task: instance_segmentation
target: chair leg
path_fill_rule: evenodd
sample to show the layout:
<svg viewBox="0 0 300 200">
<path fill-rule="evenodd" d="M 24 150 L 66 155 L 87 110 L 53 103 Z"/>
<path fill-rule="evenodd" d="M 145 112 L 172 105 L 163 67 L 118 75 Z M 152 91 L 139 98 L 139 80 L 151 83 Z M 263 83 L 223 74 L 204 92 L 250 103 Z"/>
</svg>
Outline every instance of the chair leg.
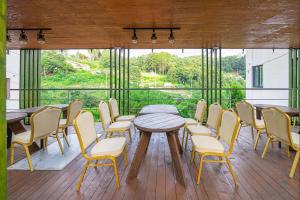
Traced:
<svg viewBox="0 0 300 200">
<path fill-rule="evenodd" d="M 185 135 L 186 134 L 185 131 L 185 127 L 183 128 L 182 139 L 182 147 L 184 147 Z"/>
<path fill-rule="evenodd" d="M 293 117 L 293 128 L 295 128 L 296 124 L 296 117 Z"/>
<path fill-rule="evenodd" d="M 129 128 L 128 132 L 130 141 L 130 145 L 132 142 L 131 130 Z"/>
<path fill-rule="evenodd" d="M 127 150 L 126 146 L 125 145 L 123 152 L 124 160 L 125 160 L 125 164 L 127 167 L 128 163 Z"/>
<path fill-rule="evenodd" d="M 31 172 L 33 171 L 33 168 L 31 159 L 29 151 L 28 146 L 24 145 L 24 147 L 27 159 L 29 167 Z"/>
<path fill-rule="evenodd" d="M 79 181 L 76 186 L 76 190 L 79 191 L 84 178 L 86 172 L 89 164 L 89 160 L 88 159 L 85 165 L 82 173 L 80 177 Z"/>
<path fill-rule="evenodd" d="M 236 139 L 237 141 L 240 134 L 240 130 L 242 125 L 240 123 L 239 126 L 236 136 L 235 140 Z"/>
<path fill-rule="evenodd" d="M 199 166 L 198 174 L 197 179 L 197 184 L 199 185 L 200 184 L 200 180 L 202 169 L 203 161 L 205 156 L 203 155 L 201 155 Z"/>
<path fill-rule="evenodd" d="M 193 145 L 192 148 L 192 149 L 190 162 L 194 162 L 195 158 L 195 149 Z"/>
<path fill-rule="evenodd" d="M 58 133 L 56 133 L 55 136 L 57 140 L 62 154 L 64 154 L 63 146 L 62 145 L 60 139 L 58 135 Z"/>
<path fill-rule="evenodd" d="M 298 150 L 296 154 L 291 168 L 289 176 L 291 178 L 293 178 L 295 173 L 296 168 L 299 160 L 300 154 L 300 150 Z"/>
<path fill-rule="evenodd" d="M 48 137 L 45 137 L 44 141 L 45 139 L 45 146 L 47 149 L 48 143 Z"/>
<path fill-rule="evenodd" d="M 43 150 L 47 149 L 46 148 L 46 143 L 45 138 L 42 139 L 43 145 Z"/>
<path fill-rule="evenodd" d="M 272 140 L 270 137 L 268 137 L 267 142 L 264 149 L 262 156 L 262 159 L 264 159 L 268 150 L 269 146 L 269 145 Z"/>
<path fill-rule="evenodd" d="M 185 136 L 185 147 L 183 148 L 187 149 L 188 140 L 189 132 L 186 131 Z"/>
<path fill-rule="evenodd" d="M 70 144 L 67 137 L 66 132 L 64 127 L 62 130 L 63 136 L 68 146 L 70 146 Z"/>
<path fill-rule="evenodd" d="M 11 143 L 10 150 L 10 158 L 11 166 L 14 162 L 14 147 L 15 143 Z"/>
<path fill-rule="evenodd" d="M 286 153 L 288 158 L 290 158 L 290 156 L 289 145 L 286 145 Z"/>
<path fill-rule="evenodd" d="M 257 134 L 254 146 L 254 150 L 256 150 L 256 149 L 258 142 L 259 139 L 261 134 L 261 130 L 260 132 L 258 129 Z"/>
<path fill-rule="evenodd" d="M 118 190 L 120 187 L 119 177 L 118 174 L 118 170 L 116 162 L 116 159 L 114 158 L 112 159 L 114 170 L 114 171 L 116 178 L 116 183 Z"/>
<path fill-rule="evenodd" d="M 254 139 L 254 131 L 252 125 L 251 127 L 251 132 L 253 141 Z"/>
<path fill-rule="evenodd" d="M 231 166 L 230 160 L 226 155 L 225 159 L 226 157 L 226 162 L 228 166 L 230 172 L 233 178 L 235 185 L 236 188 L 238 186 L 237 179 L 233 171 L 232 164 Z"/>
</svg>

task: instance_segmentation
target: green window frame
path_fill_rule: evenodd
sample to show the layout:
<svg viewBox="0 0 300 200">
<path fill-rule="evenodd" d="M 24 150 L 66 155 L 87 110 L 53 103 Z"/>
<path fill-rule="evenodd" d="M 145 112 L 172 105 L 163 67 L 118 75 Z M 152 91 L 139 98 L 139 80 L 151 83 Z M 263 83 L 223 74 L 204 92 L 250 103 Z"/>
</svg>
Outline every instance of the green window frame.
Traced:
<svg viewBox="0 0 300 200">
<path fill-rule="evenodd" d="M 263 88 L 263 65 L 256 65 L 258 66 L 254 66 L 252 67 L 252 71 L 253 83 L 252 81 L 253 88 Z"/>
</svg>

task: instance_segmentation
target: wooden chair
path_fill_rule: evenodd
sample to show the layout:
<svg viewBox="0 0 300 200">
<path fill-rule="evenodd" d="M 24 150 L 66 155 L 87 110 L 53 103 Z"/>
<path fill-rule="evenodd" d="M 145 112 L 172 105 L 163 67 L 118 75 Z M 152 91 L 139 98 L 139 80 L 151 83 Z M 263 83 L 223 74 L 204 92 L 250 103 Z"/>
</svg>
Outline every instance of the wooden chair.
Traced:
<svg viewBox="0 0 300 200">
<path fill-rule="evenodd" d="M 260 136 L 263 132 L 264 129 L 265 131 L 265 125 L 263 120 L 260 120 L 255 117 L 255 111 L 253 105 L 245 101 L 241 101 L 236 104 L 236 107 L 237 111 L 242 123 L 246 126 L 251 126 L 252 134 L 253 136 L 253 129 L 255 129 L 257 130 L 257 134 L 254 145 L 254 149 L 256 149 Z"/>
<path fill-rule="evenodd" d="M 194 118 L 185 118 L 185 124 L 183 132 L 182 143 L 182 147 L 184 144 L 184 140 L 187 139 L 186 127 L 189 125 L 198 125 L 198 124 L 202 125 L 205 111 L 207 105 L 205 100 L 201 99 L 203 100 L 199 100 L 197 104 L 195 113 Z"/>
<path fill-rule="evenodd" d="M 262 157 L 264 159 L 268 150 L 270 142 L 281 142 L 285 144 L 286 148 L 287 156 L 290 157 L 289 150 L 290 147 L 296 151 L 296 153 L 290 172 L 289 177 L 293 178 L 295 173 L 296 168 L 299 160 L 300 154 L 300 138 L 299 134 L 296 133 L 291 131 L 291 122 L 290 117 L 279 109 L 274 107 L 275 108 L 267 108 L 262 110 L 263 117 L 265 122 L 267 135 L 268 139 L 263 152 Z"/>
<path fill-rule="evenodd" d="M 197 152 L 200 157 L 199 169 L 197 179 L 197 184 L 199 184 L 202 170 L 202 166 L 204 162 L 211 163 L 227 163 L 230 172 L 233 178 L 236 187 L 238 185 L 236 176 L 234 174 L 230 161 L 229 157 L 233 150 L 236 135 L 240 125 L 239 118 L 235 112 L 231 110 L 228 110 L 223 112 L 222 116 L 221 125 L 218 131 L 219 135 L 219 138 L 208 136 L 198 135 L 194 135 L 191 137 L 193 146 L 192 149 L 191 161 L 195 163 L 195 156 Z M 214 156 L 219 158 L 219 160 L 207 159 L 203 159 L 208 156 Z M 227 148 L 219 141 L 222 140 L 230 147 Z M 225 158 L 225 160 L 222 159 Z"/>
<path fill-rule="evenodd" d="M 61 129 L 63 136 L 65 140 L 68 145 L 69 147 L 70 145 L 70 144 L 67 138 L 66 133 L 66 128 L 67 130 L 68 126 L 71 126 L 73 121 L 76 116 L 81 110 L 83 105 L 83 101 L 79 100 L 74 100 L 76 101 L 71 102 L 68 107 L 67 114 L 67 119 L 61 119 L 59 125 L 59 129 Z"/>
<path fill-rule="evenodd" d="M 109 138 L 105 139 L 99 140 L 97 136 L 95 127 L 94 120 L 92 113 L 87 111 L 81 111 L 76 117 L 73 122 L 74 126 L 79 142 L 81 150 L 82 155 L 86 162 L 82 173 L 76 187 L 76 190 L 79 191 L 88 167 L 93 167 L 95 168 L 99 166 L 111 166 L 114 168 L 114 172 L 116 177 L 116 183 L 118 190 L 120 186 L 119 180 L 118 171 L 116 160 L 121 154 L 123 154 L 126 166 L 127 165 L 126 138 L 122 137 Z M 111 160 L 111 163 L 97 163 L 101 160 Z M 93 143 L 96 143 L 92 147 L 88 149 Z"/>
<path fill-rule="evenodd" d="M 112 121 L 114 122 L 119 121 L 133 121 L 135 119 L 135 115 L 128 115 L 120 116 L 118 107 L 118 103 L 116 99 L 112 98 L 110 98 L 109 101 L 109 107 Z"/>
<path fill-rule="evenodd" d="M 14 162 L 14 148 L 15 144 L 18 144 L 23 146 L 25 150 L 26 155 L 30 170 L 33 171 L 33 168 L 28 147 L 33 144 L 34 141 L 42 139 L 44 142 L 44 149 L 46 146 L 45 141 L 47 141 L 46 138 L 51 135 L 54 134 L 57 140 L 62 154 L 63 154 L 63 149 L 62 145 L 58 136 L 58 131 L 59 121 L 61 113 L 61 109 L 54 107 L 52 107 L 46 106 L 35 113 L 31 115 L 30 120 L 31 126 L 31 130 L 22 133 L 16 134 L 14 134 L 12 138 L 11 151 L 11 164 L 15 163 Z"/>
<path fill-rule="evenodd" d="M 188 125 L 187 127 L 187 131 L 185 143 L 185 147 L 186 149 L 188 139 L 188 135 L 204 135 L 211 136 L 212 134 L 211 128 L 215 130 L 217 135 L 218 135 L 217 131 L 220 125 L 221 118 L 223 109 L 222 108 L 218 103 L 214 103 L 209 106 L 208 116 L 207 121 L 205 126 L 201 125 Z"/>
<path fill-rule="evenodd" d="M 132 142 L 131 131 L 131 127 L 132 125 L 130 121 L 119 121 L 113 122 L 111 118 L 109 108 L 107 104 L 103 101 L 102 100 L 99 104 L 99 114 L 103 130 L 105 133 L 105 137 L 109 136 L 110 138 L 113 134 L 114 133 L 124 133 L 128 132 L 130 141 L 130 143 Z"/>
</svg>

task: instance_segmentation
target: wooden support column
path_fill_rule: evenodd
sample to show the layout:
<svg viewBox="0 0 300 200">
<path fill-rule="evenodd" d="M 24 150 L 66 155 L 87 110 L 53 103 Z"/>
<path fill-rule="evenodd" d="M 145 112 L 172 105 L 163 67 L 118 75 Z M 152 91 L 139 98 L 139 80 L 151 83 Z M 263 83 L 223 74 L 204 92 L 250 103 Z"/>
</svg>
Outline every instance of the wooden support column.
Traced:
<svg viewBox="0 0 300 200">
<path fill-rule="evenodd" d="M 7 140 L 6 136 L 7 132 L 6 127 L 6 66 L 6 23 L 6 9 L 7 7 L 6 0 L 1 0 L 0 3 L 0 199 L 3 200 L 7 199 L 7 164 L 6 166 L 7 158 Z"/>
</svg>

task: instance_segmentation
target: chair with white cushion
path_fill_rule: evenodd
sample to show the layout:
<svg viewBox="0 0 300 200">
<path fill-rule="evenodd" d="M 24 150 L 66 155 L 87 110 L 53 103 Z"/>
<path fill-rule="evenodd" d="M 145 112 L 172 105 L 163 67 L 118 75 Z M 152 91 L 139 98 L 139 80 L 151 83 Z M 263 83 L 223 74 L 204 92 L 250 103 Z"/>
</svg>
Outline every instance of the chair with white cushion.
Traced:
<svg viewBox="0 0 300 200">
<path fill-rule="evenodd" d="M 54 134 L 57 140 L 62 154 L 63 154 L 63 149 L 62 145 L 58 136 L 58 131 L 59 121 L 61 113 L 61 109 L 60 108 L 52 107 L 48 107 L 48 106 L 41 109 L 35 113 L 31 115 L 30 120 L 31 125 L 31 129 L 32 130 L 17 134 L 14 134 L 12 138 L 11 151 L 11 164 L 15 163 L 14 162 L 14 148 L 15 144 L 18 144 L 23 146 L 25 150 L 26 155 L 30 170 L 33 171 L 33 168 L 28 147 L 33 144 L 34 141 L 41 140 L 46 141 L 46 138 L 53 134 Z M 44 149 L 46 145 L 44 142 Z"/>
<path fill-rule="evenodd" d="M 188 140 L 188 135 L 204 135 L 211 136 L 212 134 L 211 128 L 212 129 L 214 129 L 217 135 L 218 135 L 217 131 L 219 127 L 221 119 L 223 109 L 222 108 L 218 103 L 214 103 L 209 106 L 208 115 L 207 121 L 205 126 L 199 124 L 197 125 L 188 125 L 187 127 L 187 131 L 185 143 L 185 148 L 186 148 Z"/>
<path fill-rule="evenodd" d="M 129 121 L 119 121 L 113 122 L 111 117 L 108 105 L 103 101 L 102 100 L 99 104 L 99 113 L 102 126 L 103 130 L 105 133 L 105 137 L 109 136 L 110 138 L 113 134 L 114 133 L 124 133 L 128 132 L 130 141 L 131 144 L 132 140 L 131 133 L 131 129 L 132 123 Z"/>
<path fill-rule="evenodd" d="M 76 117 L 73 122 L 74 127 L 78 138 L 81 150 L 82 156 L 87 160 L 85 165 L 79 181 L 76 187 L 76 190 L 79 191 L 88 167 L 93 167 L 95 168 L 99 166 L 111 166 L 114 168 L 114 172 L 116 177 L 116 184 L 118 189 L 120 187 L 117 164 L 116 159 L 123 154 L 126 166 L 127 164 L 126 142 L 126 138 L 122 137 L 108 138 L 99 140 L 97 136 L 95 127 L 94 120 L 92 113 L 88 111 L 81 111 Z M 110 160 L 112 163 L 97 163 L 101 160 Z"/>
<path fill-rule="evenodd" d="M 296 168 L 299 160 L 300 154 L 300 138 L 298 133 L 292 132 L 291 127 L 291 122 L 290 117 L 279 109 L 277 108 L 267 108 L 262 110 L 262 112 L 266 127 L 266 131 L 268 139 L 263 152 L 262 157 L 264 159 L 268 150 L 268 149 L 270 142 L 281 142 L 286 145 L 286 149 L 288 157 L 290 156 L 289 151 L 290 147 L 296 151 L 296 153 L 290 172 L 289 177 L 293 178 L 295 173 Z"/>
<path fill-rule="evenodd" d="M 120 116 L 118 107 L 118 103 L 116 99 L 112 98 L 110 98 L 109 101 L 109 107 L 112 121 L 114 122 L 119 121 L 133 121 L 135 119 L 135 115 L 128 115 Z"/>
<path fill-rule="evenodd" d="M 203 162 L 220 163 L 227 163 L 230 172 L 233 178 L 236 187 L 238 185 L 236 176 L 234 174 L 230 161 L 229 157 L 233 150 L 236 135 L 240 125 L 239 118 L 235 112 L 231 110 L 225 110 L 222 115 L 221 124 L 218 131 L 219 135 L 218 138 L 210 136 L 198 135 L 194 135 L 190 138 L 192 138 L 192 150 L 191 161 L 195 163 L 195 158 L 196 152 L 200 156 L 200 160 L 198 173 L 197 180 L 197 184 L 199 184 L 201 175 Z M 210 159 L 211 156 L 219 158 L 220 159 Z M 207 157 L 210 156 L 208 159 L 203 159 Z"/>
<path fill-rule="evenodd" d="M 63 134 L 63 136 L 65 140 L 68 145 L 69 147 L 70 145 L 70 144 L 67 138 L 66 133 L 66 128 L 67 130 L 68 126 L 72 126 L 72 123 L 77 114 L 81 111 L 83 104 L 84 103 L 80 100 L 75 100 L 69 104 L 67 112 L 67 119 L 61 119 L 59 125 L 59 129 L 61 129 Z"/>
<path fill-rule="evenodd" d="M 205 111 L 207 105 L 205 100 L 201 99 L 203 100 L 199 100 L 197 104 L 195 113 L 194 118 L 185 118 L 185 124 L 183 132 L 182 142 L 182 146 L 184 145 L 184 141 L 186 137 L 187 139 L 186 127 L 189 125 L 198 125 L 198 124 L 202 125 Z"/>
<path fill-rule="evenodd" d="M 247 126 L 251 126 L 252 134 L 253 136 L 253 129 L 255 129 L 257 130 L 257 134 L 254 145 L 254 149 L 256 149 L 260 136 L 263 132 L 265 129 L 265 125 L 263 120 L 260 120 L 255 117 L 255 111 L 253 105 L 245 101 L 241 101 L 236 104 L 236 107 L 237 111 L 242 123 Z"/>
</svg>

